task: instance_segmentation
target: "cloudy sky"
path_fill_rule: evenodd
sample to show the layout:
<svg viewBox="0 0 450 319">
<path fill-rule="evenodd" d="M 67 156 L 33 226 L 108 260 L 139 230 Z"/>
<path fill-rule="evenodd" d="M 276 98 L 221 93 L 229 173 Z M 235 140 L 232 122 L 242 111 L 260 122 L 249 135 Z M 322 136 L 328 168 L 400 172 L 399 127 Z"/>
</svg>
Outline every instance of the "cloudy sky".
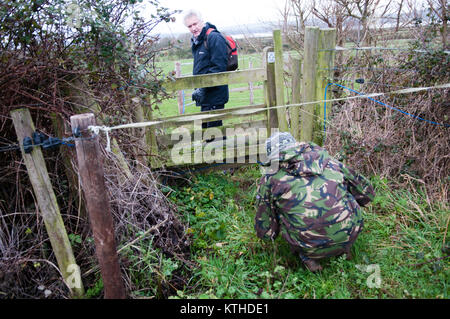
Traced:
<svg viewBox="0 0 450 319">
<path fill-rule="evenodd" d="M 258 22 L 271 21 L 275 20 L 280 16 L 279 9 L 284 6 L 285 0 L 160 0 L 160 5 L 172 9 L 178 9 L 187 11 L 193 9 L 198 11 L 203 15 L 204 21 L 208 21 L 216 25 L 219 29 L 227 26 L 242 25 Z M 157 31 L 161 33 L 182 33 L 187 31 L 183 23 L 183 13 L 175 15 L 176 23 L 163 23 L 159 26 Z"/>
</svg>

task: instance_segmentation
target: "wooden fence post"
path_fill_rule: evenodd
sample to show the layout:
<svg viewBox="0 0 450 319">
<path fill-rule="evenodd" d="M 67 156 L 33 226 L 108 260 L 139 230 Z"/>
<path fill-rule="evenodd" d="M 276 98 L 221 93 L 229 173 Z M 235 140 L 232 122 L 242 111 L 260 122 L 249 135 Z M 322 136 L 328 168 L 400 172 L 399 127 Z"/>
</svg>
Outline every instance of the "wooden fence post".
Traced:
<svg viewBox="0 0 450 319">
<path fill-rule="evenodd" d="M 268 108 L 276 105 L 276 97 L 275 74 L 275 54 L 272 47 L 265 47 L 263 51 L 263 65 L 266 69 L 267 79 L 264 83 L 263 88 L 264 92 L 265 102 Z M 276 110 L 268 110 L 267 118 L 268 118 L 267 128 L 269 137 L 272 133 L 271 130 L 278 127 L 278 116 Z"/>
<path fill-rule="evenodd" d="M 184 92 L 182 90 L 177 92 L 177 98 L 179 114 L 183 114 L 183 110 L 184 106 L 183 96 Z M 181 75 L 181 64 L 178 60 L 177 62 L 175 62 L 175 73 L 176 78 L 180 77 Z"/>
<path fill-rule="evenodd" d="M 253 87 L 254 89 L 253 82 L 249 82 L 248 84 L 249 88 L 250 101 L 250 105 L 253 105 L 254 103 L 254 92 Z M 251 69 L 253 68 L 252 60 L 250 59 L 249 61 L 248 68 Z"/>
<path fill-rule="evenodd" d="M 112 214 L 111 216 L 109 200 L 104 179 L 104 173 L 98 136 L 88 139 L 90 136 L 88 128 L 91 125 L 96 125 L 94 114 L 90 113 L 86 114 L 76 115 L 70 117 L 72 129 L 79 128 L 83 134 L 82 138 L 75 141 L 79 170 L 82 186 L 85 196 L 88 211 L 96 248 L 96 253 L 99 264 L 104 285 L 104 296 L 108 299 L 121 299 L 126 297 L 125 290 L 120 271 L 119 263 L 115 241 Z"/>
<path fill-rule="evenodd" d="M 306 27 L 305 31 L 304 48 L 304 57 L 302 71 L 301 89 L 302 97 L 302 102 L 312 102 L 316 97 L 316 68 L 318 48 L 319 32 L 320 32 L 319 27 Z M 301 112 L 301 121 L 300 140 L 308 142 L 313 140 L 314 116 L 314 104 L 303 105 Z"/>
<path fill-rule="evenodd" d="M 148 162 L 144 154 L 148 151 L 148 147 L 147 128 L 143 127 L 144 128 L 137 128 L 133 129 L 133 133 L 137 138 L 137 142 L 133 146 L 134 151 L 136 160 L 143 165 L 146 166 Z M 146 121 L 145 112 L 144 108 L 141 101 L 132 101 L 131 107 L 133 111 L 134 119 L 137 122 L 142 122 Z"/>
<path fill-rule="evenodd" d="M 118 144 L 117 140 L 114 137 L 111 141 L 111 150 L 115 155 L 119 165 L 121 169 L 121 173 L 123 173 L 119 176 L 119 180 L 122 182 L 132 179 L 133 175 L 132 174 L 129 166 Z"/>
<path fill-rule="evenodd" d="M 59 267 L 64 280 L 74 296 L 80 297 L 84 295 L 84 290 L 78 265 L 77 265 L 60 212 L 57 202 L 50 180 L 44 159 L 41 149 L 36 147 L 28 154 L 24 152 L 23 141 L 24 137 L 31 137 L 35 130 L 30 113 L 28 109 L 20 109 L 10 112 L 12 117 L 16 132 L 21 148 L 22 154 L 39 207 L 43 218 L 47 233 Z"/>
<path fill-rule="evenodd" d="M 63 147 L 60 151 L 62 158 L 63 163 L 66 176 L 68 180 L 68 185 L 70 192 L 70 197 L 74 199 L 78 208 L 78 216 L 86 219 L 87 215 L 86 208 L 78 186 L 79 185 L 78 176 L 73 167 L 72 162 L 73 155 L 69 148 Z M 66 133 L 64 121 L 61 115 L 56 113 L 52 113 L 51 115 L 54 131 L 57 136 L 62 136 Z M 77 226 L 74 231 L 77 232 Z"/>
<path fill-rule="evenodd" d="M 318 45 L 318 53 L 316 79 L 316 100 L 322 100 L 331 98 L 331 89 L 327 89 L 327 95 L 325 98 L 325 90 L 328 84 L 333 81 L 334 65 L 336 41 L 336 29 L 330 28 L 322 29 L 321 28 Z M 326 123 L 324 111 L 324 105 L 322 104 L 317 106 L 318 107 L 317 114 L 319 116 L 318 121 L 314 122 L 318 125 L 314 128 L 315 135 L 314 133 L 313 141 L 317 144 L 322 146 L 325 138 L 323 133 L 324 119 Z M 331 109 L 331 103 L 327 103 L 327 115 Z"/>
<path fill-rule="evenodd" d="M 285 105 L 285 93 L 284 76 L 283 78 L 284 68 L 283 53 L 281 31 L 279 30 L 273 30 L 273 37 L 275 56 L 275 73 L 276 95 L 276 105 L 279 106 Z M 288 127 L 286 115 L 286 108 L 277 108 L 278 120 L 278 127 L 280 132 L 288 132 Z"/>
<path fill-rule="evenodd" d="M 150 147 L 150 160 L 147 161 L 150 165 L 151 168 L 161 167 L 161 161 L 158 156 L 159 156 L 159 147 L 157 141 L 156 134 L 156 130 L 153 126 L 149 126 L 151 127 L 146 128 L 146 140 Z M 149 94 L 147 97 L 148 108 L 147 106 L 145 116 L 148 121 L 152 121 L 154 119 L 154 115 L 151 104 L 151 97 Z"/>
<path fill-rule="evenodd" d="M 292 103 L 297 104 L 301 103 L 301 60 L 298 58 L 291 58 L 292 82 Z M 291 133 L 297 141 L 300 139 L 300 129 L 299 125 L 300 117 L 300 107 L 291 107 L 289 111 L 291 126 Z"/>
</svg>

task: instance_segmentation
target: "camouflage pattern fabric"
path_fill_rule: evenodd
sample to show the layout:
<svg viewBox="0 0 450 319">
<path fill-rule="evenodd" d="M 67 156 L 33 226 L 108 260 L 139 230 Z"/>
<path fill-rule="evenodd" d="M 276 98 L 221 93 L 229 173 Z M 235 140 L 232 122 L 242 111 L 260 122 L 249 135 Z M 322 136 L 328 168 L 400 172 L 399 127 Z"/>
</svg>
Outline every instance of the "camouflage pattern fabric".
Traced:
<svg viewBox="0 0 450 319">
<path fill-rule="evenodd" d="M 363 221 L 361 207 L 372 201 L 375 195 L 372 187 L 367 179 L 333 158 L 328 153 L 325 149 L 311 142 L 307 143 L 301 142 L 296 147 L 280 151 L 279 158 L 279 169 L 262 177 L 258 186 L 257 197 L 257 213 L 255 219 L 255 229 L 258 237 L 264 239 L 275 239 L 280 232 L 290 245 L 293 251 L 298 253 L 303 260 L 310 258 L 317 259 L 347 253 L 363 227 Z"/>
</svg>

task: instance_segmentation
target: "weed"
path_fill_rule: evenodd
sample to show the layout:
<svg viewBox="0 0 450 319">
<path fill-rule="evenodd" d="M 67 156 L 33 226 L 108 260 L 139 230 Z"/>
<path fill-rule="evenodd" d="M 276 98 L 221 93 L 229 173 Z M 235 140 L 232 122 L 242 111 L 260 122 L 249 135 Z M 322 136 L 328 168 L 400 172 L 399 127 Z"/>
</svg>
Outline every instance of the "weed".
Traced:
<svg viewBox="0 0 450 319">
<path fill-rule="evenodd" d="M 167 295 L 167 291 L 176 291 L 176 288 L 171 283 L 174 275 L 180 266 L 179 262 L 173 260 L 164 256 L 158 249 L 153 248 L 153 244 L 152 240 L 144 239 L 140 243 L 131 246 L 124 250 L 124 254 L 129 264 L 128 269 L 128 273 L 132 281 L 133 287 L 133 294 L 140 297 L 155 297 L 162 298 Z"/>
<path fill-rule="evenodd" d="M 81 244 L 82 243 L 82 239 L 80 235 L 76 234 L 69 234 L 68 237 L 70 242 L 72 246 L 76 246 Z"/>
<path fill-rule="evenodd" d="M 171 198 L 178 206 L 194 235 L 192 253 L 199 266 L 192 274 L 191 283 L 196 283 L 178 291 L 174 298 L 361 298 L 448 298 L 449 274 L 448 260 L 443 253 L 443 235 L 449 211 L 445 204 L 429 203 L 424 189 L 419 187 L 413 191 L 400 188 L 386 178 L 375 177 L 371 178 L 377 194 L 372 204 L 364 210 L 364 229 L 352 248 L 353 260 L 347 261 L 344 256 L 331 258 L 320 262 L 325 269 L 319 273 L 310 273 L 290 250 L 287 243 L 280 237 L 273 242 L 265 242 L 258 239 L 253 230 L 255 212 L 254 203 L 257 181 L 261 173 L 256 166 L 242 167 L 231 176 L 221 173 L 212 173 L 194 176 L 191 183 L 172 192 Z"/>
<path fill-rule="evenodd" d="M 103 282 L 101 278 L 100 278 L 96 281 L 95 281 L 94 285 L 88 289 L 87 290 L 85 294 L 85 297 L 90 299 L 91 298 L 98 298 L 101 294 L 103 291 L 104 285 L 103 287 Z"/>
</svg>

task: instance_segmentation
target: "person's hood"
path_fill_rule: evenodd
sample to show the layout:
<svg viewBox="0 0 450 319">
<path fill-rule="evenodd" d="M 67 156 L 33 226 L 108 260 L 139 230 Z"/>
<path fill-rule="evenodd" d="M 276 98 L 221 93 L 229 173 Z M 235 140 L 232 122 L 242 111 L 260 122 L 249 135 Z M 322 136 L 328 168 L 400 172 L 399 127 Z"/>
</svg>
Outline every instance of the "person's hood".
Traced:
<svg viewBox="0 0 450 319">
<path fill-rule="evenodd" d="M 291 148 L 281 151 L 279 157 L 279 167 L 291 175 L 302 176 L 321 175 L 329 161 L 329 158 L 320 152 L 314 151 L 309 143 L 298 143 L 296 147 Z"/>
</svg>

